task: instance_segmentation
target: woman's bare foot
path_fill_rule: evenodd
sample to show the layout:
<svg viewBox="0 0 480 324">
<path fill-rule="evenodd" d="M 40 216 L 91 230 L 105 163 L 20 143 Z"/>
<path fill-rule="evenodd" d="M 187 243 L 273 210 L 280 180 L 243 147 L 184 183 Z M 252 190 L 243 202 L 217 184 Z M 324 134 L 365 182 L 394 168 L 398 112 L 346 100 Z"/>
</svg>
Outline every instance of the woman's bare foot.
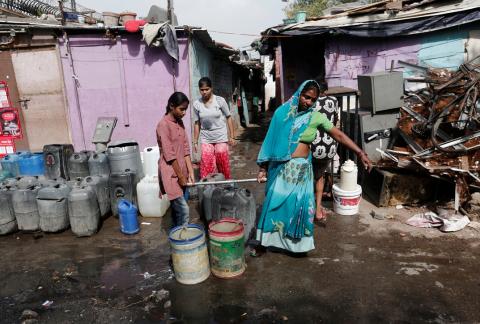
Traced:
<svg viewBox="0 0 480 324">
<path fill-rule="evenodd" d="M 322 207 L 318 208 L 317 207 L 315 218 L 316 221 L 325 221 L 327 217 L 327 215 L 326 210 Z"/>
</svg>

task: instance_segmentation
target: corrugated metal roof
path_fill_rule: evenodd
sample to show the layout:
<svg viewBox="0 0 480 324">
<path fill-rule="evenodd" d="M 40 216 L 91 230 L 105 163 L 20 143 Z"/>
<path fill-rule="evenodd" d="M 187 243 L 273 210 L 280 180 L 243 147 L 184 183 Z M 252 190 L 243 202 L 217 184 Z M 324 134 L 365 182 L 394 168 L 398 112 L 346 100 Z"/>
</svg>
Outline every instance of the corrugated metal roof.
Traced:
<svg viewBox="0 0 480 324">
<path fill-rule="evenodd" d="M 283 26 L 278 26 L 265 30 L 264 35 L 273 30 L 277 33 L 282 34 L 288 34 L 288 31 L 337 28 L 364 25 L 369 25 L 377 23 L 399 22 L 409 20 L 419 19 L 429 17 L 438 16 L 477 9 L 480 10 L 480 0 L 457 0 L 453 1 L 435 1 L 425 5 L 411 9 L 394 11 L 390 10 L 386 10 L 382 13 L 366 14 L 350 17 L 348 11 L 337 15 L 321 17 L 317 20 Z M 383 1 L 383 3 L 391 2 L 393 1 Z M 366 8 L 365 6 L 356 9 Z"/>
<path fill-rule="evenodd" d="M 107 27 L 102 26 L 72 23 L 63 26 L 57 21 L 47 21 L 31 18 L 5 17 L 0 20 L 0 30 L 13 30 L 21 28 L 25 29 L 50 30 L 56 30 L 76 32 L 104 33 L 108 30 L 114 30 L 122 32 L 126 32 L 125 27 L 121 26 Z M 223 43 L 217 43 L 213 40 L 208 32 L 208 30 L 200 27 L 182 26 L 175 26 L 175 30 L 178 32 L 191 32 L 196 37 L 208 48 L 217 55 L 228 58 L 233 54 L 238 53 L 238 51 Z"/>
</svg>

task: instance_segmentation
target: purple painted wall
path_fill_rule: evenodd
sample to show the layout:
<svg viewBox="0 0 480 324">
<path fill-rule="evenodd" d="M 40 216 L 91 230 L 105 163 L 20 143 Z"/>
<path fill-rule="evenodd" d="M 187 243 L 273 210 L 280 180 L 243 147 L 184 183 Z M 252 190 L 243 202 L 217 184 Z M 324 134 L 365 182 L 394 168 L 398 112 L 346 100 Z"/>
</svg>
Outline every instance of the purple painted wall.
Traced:
<svg viewBox="0 0 480 324">
<path fill-rule="evenodd" d="M 418 63 L 418 55 L 421 45 L 421 41 L 420 37 L 411 36 L 407 38 L 378 39 L 352 38 L 330 38 L 325 45 L 325 76 L 330 86 L 342 86 L 357 89 L 357 75 L 366 73 L 384 71 L 390 69 L 391 61 L 394 60 L 394 69 L 398 71 L 402 71 L 403 67 L 398 66 L 397 61 L 400 60 L 416 64 Z"/>
<path fill-rule="evenodd" d="M 76 150 L 93 149 L 92 139 L 98 117 L 118 117 L 118 122 L 112 137 L 112 141 L 123 139 L 135 139 L 142 147 L 156 145 L 155 129 L 158 122 L 163 116 L 168 98 L 175 90 L 184 92 L 190 98 L 189 87 L 188 39 L 179 39 L 180 60 L 178 64 L 169 57 L 163 48 L 149 48 L 141 39 L 141 34 L 123 35 L 114 41 L 99 35 L 77 35 L 69 37 L 70 55 L 67 44 L 63 39 L 59 39 L 61 58 L 63 68 L 73 143 Z M 184 122 L 190 137 L 191 131 L 190 114 L 187 114 Z"/>
</svg>

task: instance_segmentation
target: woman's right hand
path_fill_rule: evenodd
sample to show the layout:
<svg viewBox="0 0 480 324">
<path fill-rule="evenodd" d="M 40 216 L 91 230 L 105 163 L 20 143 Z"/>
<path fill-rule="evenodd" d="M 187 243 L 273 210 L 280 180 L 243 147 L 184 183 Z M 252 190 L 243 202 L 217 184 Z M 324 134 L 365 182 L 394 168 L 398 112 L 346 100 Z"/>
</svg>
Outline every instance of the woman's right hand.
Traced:
<svg viewBox="0 0 480 324">
<path fill-rule="evenodd" d="M 178 180 L 178 182 L 181 187 L 186 187 L 188 182 L 186 178 L 182 176 L 183 177 L 179 177 Z"/>
<path fill-rule="evenodd" d="M 263 183 L 267 181 L 267 171 L 265 169 L 261 169 L 258 171 L 257 178 L 258 183 Z"/>
</svg>

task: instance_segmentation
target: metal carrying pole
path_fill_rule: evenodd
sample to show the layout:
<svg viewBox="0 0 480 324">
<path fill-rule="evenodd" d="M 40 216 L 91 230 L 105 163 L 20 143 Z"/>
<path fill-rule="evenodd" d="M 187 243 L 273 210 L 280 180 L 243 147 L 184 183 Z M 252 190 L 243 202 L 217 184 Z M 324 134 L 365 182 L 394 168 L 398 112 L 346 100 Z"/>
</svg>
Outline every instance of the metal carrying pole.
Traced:
<svg viewBox="0 0 480 324">
<path fill-rule="evenodd" d="M 212 185 L 216 185 L 229 184 L 238 183 L 253 182 L 257 182 L 257 178 L 249 178 L 251 179 L 247 179 L 229 180 L 215 181 L 207 182 L 187 183 L 187 186 L 193 186 Z"/>
</svg>

